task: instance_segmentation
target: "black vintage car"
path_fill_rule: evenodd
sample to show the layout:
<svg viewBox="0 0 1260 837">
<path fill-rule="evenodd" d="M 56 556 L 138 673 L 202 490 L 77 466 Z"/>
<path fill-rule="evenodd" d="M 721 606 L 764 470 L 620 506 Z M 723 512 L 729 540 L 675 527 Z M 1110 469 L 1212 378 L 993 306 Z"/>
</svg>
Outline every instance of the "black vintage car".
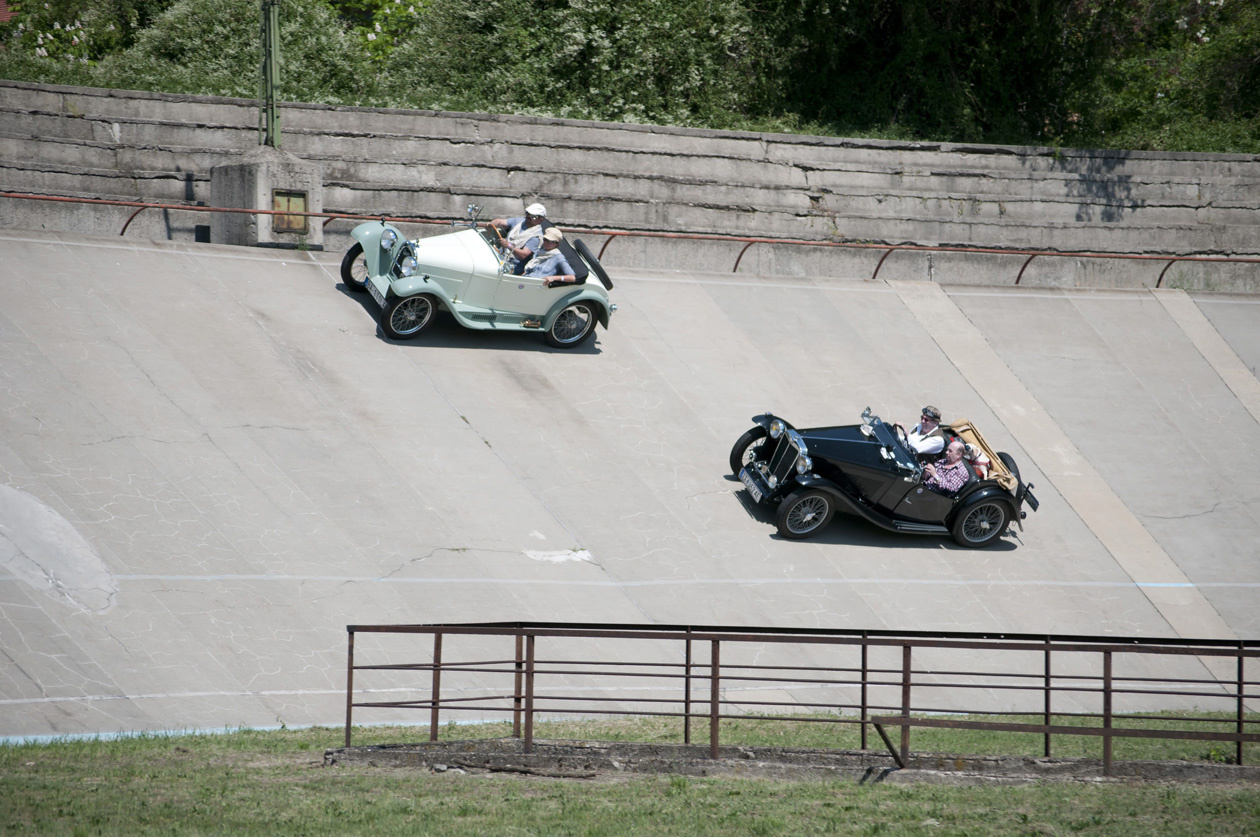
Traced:
<svg viewBox="0 0 1260 837">
<path fill-rule="evenodd" d="M 982 479 L 969 462 L 970 479 L 957 492 L 947 493 L 923 484 L 923 466 L 900 429 L 884 423 L 867 408 L 859 425 L 798 429 L 770 413 L 754 417 L 755 426 L 741 436 L 732 449 L 729 464 L 755 503 L 777 503 L 777 529 L 784 538 L 799 539 L 815 535 L 825 527 L 836 511 L 852 514 L 893 532 L 950 535 L 964 547 L 984 547 L 1000 539 L 1013 519 L 1022 527 L 1024 504 L 1035 511 L 1039 505 L 1029 486 L 1022 482 L 1015 462 L 1007 453 L 994 454 L 978 431 L 965 419 L 941 427 L 948 436 L 974 446 L 988 461 L 988 474 Z"/>
</svg>

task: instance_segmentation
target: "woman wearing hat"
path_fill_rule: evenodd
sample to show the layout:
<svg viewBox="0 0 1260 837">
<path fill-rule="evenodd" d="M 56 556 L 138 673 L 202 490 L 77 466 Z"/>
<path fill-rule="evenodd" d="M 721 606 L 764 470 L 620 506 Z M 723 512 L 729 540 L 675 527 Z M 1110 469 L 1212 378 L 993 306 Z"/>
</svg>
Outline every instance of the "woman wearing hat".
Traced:
<svg viewBox="0 0 1260 837">
<path fill-rule="evenodd" d="M 487 228 L 495 227 L 503 237 L 513 261 L 510 267 L 512 272 L 518 272 L 515 268 L 527 262 L 539 251 L 543 232 L 542 225 L 546 215 L 546 208 L 540 203 L 533 203 L 526 207 L 524 216 L 495 219 L 488 223 Z"/>
</svg>

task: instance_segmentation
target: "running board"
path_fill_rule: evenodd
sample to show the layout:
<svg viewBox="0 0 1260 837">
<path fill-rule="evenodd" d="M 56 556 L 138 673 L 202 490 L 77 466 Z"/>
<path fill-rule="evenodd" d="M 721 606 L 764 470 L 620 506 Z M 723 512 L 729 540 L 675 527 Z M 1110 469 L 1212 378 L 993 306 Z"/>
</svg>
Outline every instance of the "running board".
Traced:
<svg viewBox="0 0 1260 837">
<path fill-rule="evenodd" d="M 923 523 L 895 520 L 890 523 L 895 530 L 903 532 L 921 534 L 949 534 L 949 528 L 938 524 Z"/>
</svg>

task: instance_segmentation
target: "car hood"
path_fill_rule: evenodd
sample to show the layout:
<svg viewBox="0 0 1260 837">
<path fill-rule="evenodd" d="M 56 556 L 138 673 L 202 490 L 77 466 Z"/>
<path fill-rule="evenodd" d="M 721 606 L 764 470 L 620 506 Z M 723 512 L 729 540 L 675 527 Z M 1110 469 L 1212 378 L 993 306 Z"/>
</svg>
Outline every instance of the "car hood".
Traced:
<svg viewBox="0 0 1260 837">
<path fill-rule="evenodd" d="M 831 427 L 801 429 L 797 431 L 805 443 L 812 458 L 823 458 L 831 460 L 887 470 L 889 466 L 887 461 L 880 454 L 880 443 L 875 439 L 864 436 L 861 432 L 861 424 Z"/>
<path fill-rule="evenodd" d="M 453 233 L 420 239 L 415 242 L 418 272 L 433 276 L 456 280 L 466 280 L 474 274 L 493 275 L 497 273 L 499 264 L 490 247 L 476 230 L 469 229 Z"/>
</svg>

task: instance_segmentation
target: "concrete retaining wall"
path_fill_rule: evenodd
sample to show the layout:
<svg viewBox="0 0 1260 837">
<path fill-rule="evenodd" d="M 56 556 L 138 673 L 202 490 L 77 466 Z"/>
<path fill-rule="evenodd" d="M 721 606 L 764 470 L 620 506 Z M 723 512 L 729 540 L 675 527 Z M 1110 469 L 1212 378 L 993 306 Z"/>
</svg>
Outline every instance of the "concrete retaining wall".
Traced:
<svg viewBox="0 0 1260 837">
<path fill-rule="evenodd" d="M 1143 254 L 1247 255 L 1260 253 L 1260 157 L 897 142 L 696 130 L 525 117 L 296 105 L 283 109 L 283 149 L 323 167 L 325 210 L 456 219 L 470 201 L 483 205 L 485 217 L 519 213 L 523 200 L 542 199 L 560 226 L 825 240 Z M 210 201 L 209 174 L 212 166 L 235 161 L 258 142 L 256 101 L 0 82 L 0 191 L 167 202 Z M 756 244 L 741 259 L 740 272 L 869 277 L 883 251 Z M 880 277 L 1010 285 L 1024 257 L 899 252 L 881 267 Z M 743 244 L 628 238 L 612 241 L 605 258 L 609 266 L 731 270 Z M 1026 270 L 1021 284 L 1117 287 L 1153 286 L 1165 263 L 1039 257 Z M 131 210 L 0 199 L 0 225 L 116 235 Z M 1192 288 L 1260 290 L 1260 265 L 1177 264 L 1163 284 Z M 206 213 L 147 211 L 136 218 L 127 235 L 192 240 L 194 226 L 210 224 Z M 326 249 L 347 247 L 349 221 L 328 226 Z M 441 228 L 417 225 L 415 235 L 429 235 Z"/>
</svg>

